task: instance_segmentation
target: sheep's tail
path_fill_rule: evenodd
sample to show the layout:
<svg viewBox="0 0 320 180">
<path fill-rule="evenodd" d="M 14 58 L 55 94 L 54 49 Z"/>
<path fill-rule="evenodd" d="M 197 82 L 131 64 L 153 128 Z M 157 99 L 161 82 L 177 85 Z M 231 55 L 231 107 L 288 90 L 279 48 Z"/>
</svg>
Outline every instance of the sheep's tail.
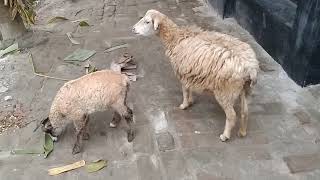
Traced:
<svg viewBox="0 0 320 180">
<path fill-rule="evenodd" d="M 244 91 L 246 96 L 251 94 L 252 89 L 253 87 L 257 82 L 257 77 L 258 73 L 256 69 L 250 69 L 249 72 L 249 79 L 245 82 L 244 87 Z"/>
<path fill-rule="evenodd" d="M 257 82 L 257 77 L 258 73 L 256 69 L 253 69 L 249 72 L 250 82 L 251 80 L 250 84 L 251 89 Z"/>
</svg>

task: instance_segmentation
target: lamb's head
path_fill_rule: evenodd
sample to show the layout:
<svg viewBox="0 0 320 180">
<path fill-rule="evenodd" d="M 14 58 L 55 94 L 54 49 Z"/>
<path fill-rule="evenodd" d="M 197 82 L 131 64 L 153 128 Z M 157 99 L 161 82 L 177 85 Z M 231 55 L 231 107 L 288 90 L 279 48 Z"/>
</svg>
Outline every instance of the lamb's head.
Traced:
<svg viewBox="0 0 320 180">
<path fill-rule="evenodd" d="M 158 33 L 160 24 L 162 19 L 163 19 L 164 15 L 158 11 L 154 10 L 148 10 L 143 18 L 133 26 L 132 30 L 133 32 L 134 33 L 138 35 L 147 36 L 153 35 Z"/>
<path fill-rule="evenodd" d="M 53 129 L 48 117 L 47 118 L 42 120 L 41 123 L 41 127 L 43 132 L 51 134 L 52 130 Z"/>
<path fill-rule="evenodd" d="M 41 121 L 41 127 L 43 132 L 50 134 L 50 135 L 54 141 L 57 141 L 57 136 L 58 136 L 53 129 L 53 128 L 48 117 L 47 118 Z"/>
</svg>

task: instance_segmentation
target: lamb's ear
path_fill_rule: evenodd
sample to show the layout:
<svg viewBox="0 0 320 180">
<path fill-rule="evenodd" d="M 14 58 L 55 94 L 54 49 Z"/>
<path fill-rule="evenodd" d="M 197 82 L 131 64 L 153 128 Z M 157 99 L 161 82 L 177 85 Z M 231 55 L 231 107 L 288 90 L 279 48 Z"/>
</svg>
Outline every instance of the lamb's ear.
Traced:
<svg viewBox="0 0 320 180">
<path fill-rule="evenodd" d="M 159 26 L 159 22 L 160 24 L 159 19 L 160 18 L 154 17 L 153 20 L 154 29 L 155 31 L 158 30 Z"/>
</svg>

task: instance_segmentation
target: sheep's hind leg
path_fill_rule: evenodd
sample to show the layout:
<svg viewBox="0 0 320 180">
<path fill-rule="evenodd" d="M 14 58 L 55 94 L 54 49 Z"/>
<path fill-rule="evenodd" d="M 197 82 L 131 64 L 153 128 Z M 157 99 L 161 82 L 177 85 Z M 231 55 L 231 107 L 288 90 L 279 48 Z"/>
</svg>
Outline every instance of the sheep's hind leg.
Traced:
<svg viewBox="0 0 320 180">
<path fill-rule="evenodd" d="M 182 110 L 186 109 L 187 108 L 193 103 L 192 92 L 189 88 L 186 88 L 183 84 L 182 87 L 183 96 L 183 100 L 182 104 L 178 107 Z"/>
<path fill-rule="evenodd" d="M 119 113 L 115 111 L 113 117 L 112 121 L 111 121 L 109 126 L 112 128 L 118 127 L 117 126 L 119 123 L 121 119 L 121 117 Z"/>
<path fill-rule="evenodd" d="M 240 137 L 242 137 L 246 136 L 247 132 L 248 116 L 248 107 L 246 97 L 245 91 L 243 89 L 241 96 L 240 95 L 241 105 L 241 110 L 240 127 L 238 132 L 238 136 Z"/>
<path fill-rule="evenodd" d="M 233 93 L 229 93 L 220 91 L 216 91 L 215 93 L 216 99 L 221 106 L 224 110 L 226 115 L 226 121 L 224 130 L 223 134 L 220 135 L 220 140 L 224 142 L 230 139 L 232 130 L 236 123 L 236 114 L 234 108 L 234 104 L 237 96 Z"/>
</svg>

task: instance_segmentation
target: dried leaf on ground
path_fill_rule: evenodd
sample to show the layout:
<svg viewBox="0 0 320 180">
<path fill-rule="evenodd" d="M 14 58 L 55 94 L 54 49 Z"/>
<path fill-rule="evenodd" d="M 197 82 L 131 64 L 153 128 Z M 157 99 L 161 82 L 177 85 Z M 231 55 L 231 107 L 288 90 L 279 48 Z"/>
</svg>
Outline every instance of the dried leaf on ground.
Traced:
<svg viewBox="0 0 320 180">
<path fill-rule="evenodd" d="M 72 54 L 71 54 L 67 56 L 64 60 L 67 61 L 78 61 L 82 62 L 86 60 L 92 56 L 97 52 L 93 50 L 80 49 L 75 50 Z"/>
<path fill-rule="evenodd" d="M 65 17 L 59 16 L 58 16 L 51 18 L 48 22 L 48 24 L 58 21 L 64 21 L 69 20 Z"/>
<path fill-rule="evenodd" d="M 107 161 L 105 160 L 99 160 L 94 162 L 93 162 L 87 165 L 86 166 L 87 173 L 88 172 L 90 173 L 98 171 L 102 169 L 107 166 Z"/>
<path fill-rule="evenodd" d="M 71 32 L 67 32 L 66 34 L 68 38 L 72 43 L 73 44 L 78 45 L 81 43 L 79 42 L 73 38 L 73 37 Z"/>
<path fill-rule="evenodd" d="M 77 23 L 83 21 L 88 21 L 88 19 L 80 19 L 71 21 L 73 23 Z"/>
<path fill-rule="evenodd" d="M 11 53 L 17 51 L 19 49 L 18 44 L 19 43 L 15 43 L 5 49 L 4 50 L 0 50 L 0 57 L 1 57 L 9 53 Z"/>
<path fill-rule="evenodd" d="M 133 82 L 137 81 L 137 77 L 134 73 L 124 72 L 122 73 L 125 74 L 126 74 L 130 81 L 135 81 Z"/>
<path fill-rule="evenodd" d="M 80 21 L 79 24 L 80 27 L 89 26 L 91 26 L 85 21 Z"/>
<path fill-rule="evenodd" d="M 105 51 L 106 53 L 119 49 L 124 48 L 128 48 L 129 46 L 129 44 L 124 44 L 116 46 L 106 49 Z"/>
<path fill-rule="evenodd" d="M 83 160 L 76 162 L 75 163 L 64 166 L 53 168 L 48 170 L 48 174 L 51 175 L 57 175 L 62 173 L 65 172 L 79 168 L 85 166 L 85 161 Z"/>
<path fill-rule="evenodd" d="M 87 74 L 98 71 L 98 70 L 95 66 L 90 64 L 89 62 L 85 67 L 86 73 Z"/>
<path fill-rule="evenodd" d="M 122 74 L 126 74 L 130 81 L 136 81 L 137 79 L 137 75 L 131 72 L 127 72 L 127 70 L 133 70 L 137 68 L 136 64 L 133 61 L 133 56 L 132 56 L 127 53 L 126 53 L 122 56 L 116 61 L 111 62 L 110 69 L 117 72 L 121 72 Z"/>
<path fill-rule="evenodd" d="M 15 155 L 24 154 L 43 154 L 43 151 L 39 150 L 31 149 L 21 149 L 17 150 L 13 150 L 12 149 L 11 154 Z"/>
<path fill-rule="evenodd" d="M 49 154 L 53 151 L 54 145 L 53 140 L 49 134 L 45 133 L 45 139 L 43 147 L 44 151 L 44 158 L 47 158 Z"/>
</svg>

